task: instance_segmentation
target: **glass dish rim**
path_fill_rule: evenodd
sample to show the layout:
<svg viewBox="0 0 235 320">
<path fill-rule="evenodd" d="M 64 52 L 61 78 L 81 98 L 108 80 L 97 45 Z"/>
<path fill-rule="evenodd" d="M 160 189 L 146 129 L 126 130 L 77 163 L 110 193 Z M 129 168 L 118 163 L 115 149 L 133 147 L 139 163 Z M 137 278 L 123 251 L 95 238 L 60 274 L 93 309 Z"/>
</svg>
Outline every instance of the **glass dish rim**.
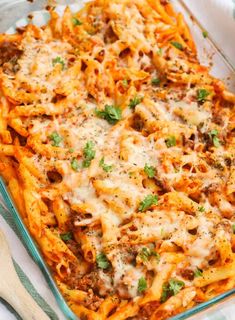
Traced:
<svg viewBox="0 0 235 320">
<path fill-rule="evenodd" d="M 8 209 L 12 214 L 17 228 L 19 232 L 22 237 L 23 242 L 26 248 L 29 252 L 31 256 L 41 270 L 56 300 L 59 307 L 68 320 L 77 320 L 79 319 L 73 312 L 68 305 L 57 286 L 51 272 L 40 251 L 40 249 L 27 229 L 16 206 L 15 205 L 5 183 L 3 178 L 0 175 L 0 192 L 2 195 L 6 205 Z M 219 305 L 219 303 L 223 302 L 227 299 L 235 295 L 235 288 L 234 288 L 219 295 L 205 302 L 201 303 L 194 307 L 181 313 L 169 318 L 169 320 L 179 320 L 190 319 L 190 317 L 200 313 L 201 312 L 211 308 L 213 306 Z M 209 34 L 208 39 L 223 61 L 229 69 L 233 72 L 235 72 L 235 68 L 221 48 L 220 48 Z M 198 27 L 203 31 L 204 29 L 202 25 L 199 21 L 194 15 L 185 3 L 184 0 L 177 0 L 187 13 L 193 20 Z M 25 2 L 25 0 L 16 0 L 11 3 L 7 1 L 0 3 L 0 6 L 5 9 L 13 5 L 18 3 Z"/>
<path fill-rule="evenodd" d="M 14 203 L 5 183 L 3 178 L 0 176 L 0 192 L 2 195 L 6 205 L 8 209 L 13 215 L 14 220 L 16 224 L 17 228 L 21 235 L 25 246 L 28 250 L 33 259 L 38 265 L 47 281 L 50 288 L 60 308 L 66 317 L 70 320 L 77 320 L 79 319 L 72 311 L 65 300 L 57 286 L 49 268 L 43 258 L 40 250 L 31 236 L 24 223 Z M 192 316 L 213 306 L 217 305 L 217 303 L 222 302 L 226 299 L 235 295 L 235 288 L 219 295 L 188 310 L 173 317 L 169 318 L 169 320 L 182 320 L 187 319 Z"/>
</svg>

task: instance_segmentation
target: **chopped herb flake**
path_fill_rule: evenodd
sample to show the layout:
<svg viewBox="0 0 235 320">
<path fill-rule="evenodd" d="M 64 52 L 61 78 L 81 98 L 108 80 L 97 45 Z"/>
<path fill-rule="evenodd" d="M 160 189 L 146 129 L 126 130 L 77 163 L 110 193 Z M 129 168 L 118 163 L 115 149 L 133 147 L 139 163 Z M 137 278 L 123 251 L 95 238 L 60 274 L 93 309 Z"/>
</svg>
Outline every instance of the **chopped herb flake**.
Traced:
<svg viewBox="0 0 235 320">
<path fill-rule="evenodd" d="M 101 253 L 97 255 L 96 258 L 96 262 L 99 268 L 104 269 L 105 269 L 109 268 L 110 264 L 108 260 L 106 255 L 103 253 Z"/>
<path fill-rule="evenodd" d="M 165 302 L 169 297 L 177 294 L 185 285 L 186 284 L 182 281 L 175 279 L 170 279 L 169 282 L 164 284 L 163 287 L 161 299 L 161 302 Z"/>
<path fill-rule="evenodd" d="M 157 52 L 158 55 L 161 56 L 162 56 L 163 50 L 162 52 L 162 48 L 159 48 Z"/>
<path fill-rule="evenodd" d="M 220 145 L 220 141 L 218 137 L 214 136 L 213 139 L 213 144 L 215 147 L 219 147 Z"/>
<path fill-rule="evenodd" d="M 176 48 L 180 50 L 183 50 L 184 49 L 182 44 L 178 42 L 174 41 L 171 41 L 171 44 Z"/>
<path fill-rule="evenodd" d="M 235 235 L 235 224 L 233 224 L 232 227 L 233 232 Z"/>
<path fill-rule="evenodd" d="M 144 249 L 143 247 L 139 253 L 138 252 L 138 256 L 143 262 L 147 262 L 148 261 L 150 257 L 155 256 L 158 261 L 160 260 L 160 256 L 159 253 L 158 253 L 152 249 L 148 248 L 149 247 L 144 247 Z"/>
<path fill-rule="evenodd" d="M 162 289 L 162 291 L 161 300 L 160 300 L 162 303 L 166 301 L 169 295 L 169 291 L 168 284 L 164 283 Z"/>
<path fill-rule="evenodd" d="M 151 80 L 151 84 L 155 86 L 159 85 L 160 83 L 161 82 L 159 78 L 154 78 Z"/>
<path fill-rule="evenodd" d="M 109 165 L 105 164 L 104 159 L 104 158 L 103 156 L 99 163 L 99 166 L 102 167 L 105 172 L 110 172 L 112 169 L 112 165 Z"/>
<path fill-rule="evenodd" d="M 49 138 L 52 142 L 52 146 L 54 146 L 58 147 L 60 143 L 63 139 L 56 131 L 52 133 L 49 137 Z"/>
<path fill-rule="evenodd" d="M 185 286 L 184 282 L 176 279 L 171 279 L 169 282 L 169 288 L 171 292 L 172 290 L 173 295 L 175 295 Z"/>
<path fill-rule="evenodd" d="M 134 98 L 130 100 L 129 107 L 132 109 L 134 109 L 137 105 L 141 103 L 143 99 L 143 97 L 141 97 L 135 96 Z"/>
<path fill-rule="evenodd" d="M 52 60 L 52 65 L 55 66 L 57 64 L 61 64 L 62 70 L 64 70 L 65 64 L 65 63 L 62 59 L 61 57 L 57 56 L 56 58 Z"/>
<path fill-rule="evenodd" d="M 73 158 L 71 162 L 71 166 L 74 171 L 78 171 L 79 167 L 79 164 L 77 159 L 75 158 Z"/>
<path fill-rule="evenodd" d="M 220 145 L 220 141 L 218 137 L 218 133 L 219 134 L 217 129 L 213 129 L 209 134 L 210 137 L 213 143 L 213 144 L 215 147 L 219 147 Z"/>
<path fill-rule="evenodd" d="M 124 86 L 127 87 L 128 85 L 128 81 L 129 80 L 125 79 L 122 81 Z"/>
<path fill-rule="evenodd" d="M 116 106 L 110 105 L 105 105 L 105 109 L 101 111 L 96 109 L 95 112 L 98 117 L 104 119 L 109 123 L 112 124 L 116 124 L 122 117 L 122 113 L 120 108 Z"/>
<path fill-rule="evenodd" d="M 165 140 L 165 141 L 167 148 L 169 148 L 175 146 L 176 146 L 176 140 L 175 136 L 170 136 L 170 137 Z"/>
<path fill-rule="evenodd" d="M 207 38 L 208 36 L 208 32 L 207 31 L 203 31 L 202 34 L 204 38 Z"/>
<path fill-rule="evenodd" d="M 73 17 L 72 20 L 73 25 L 76 26 L 82 25 L 82 22 L 75 17 Z"/>
<path fill-rule="evenodd" d="M 153 178 L 154 177 L 156 172 L 155 173 L 155 168 L 152 166 L 148 166 L 146 163 L 144 169 L 144 170 L 147 175 L 149 178 Z"/>
<path fill-rule="evenodd" d="M 199 89 L 197 92 L 197 101 L 200 102 L 204 103 L 206 99 L 209 95 L 210 93 L 205 89 Z"/>
<path fill-rule="evenodd" d="M 198 268 L 194 271 L 194 277 L 196 278 L 197 277 L 201 277 L 203 274 L 202 270 Z"/>
<path fill-rule="evenodd" d="M 197 209 L 201 212 L 205 212 L 205 208 L 202 206 L 201 206 Z"/>
<path fill-rule="evenodd" d="M 88 168 L 90 166 L 92 158 L 93 159 L 94 159 L 96 152 L 94 149 L 94 142 L 92 141 L 88 141 L 85 146 L 83 150 L 83 154 L 85 159 L 83 161 L 82 165 L 84 168 Z"/>
<path fill-rule="evenodd" d="M 139 211 L 143 212 L 150 208 L 153 204 L 154 205 L 158 203 L 158 196 L 156 195 L 149 194 L 151 195 L 146 196 L 143 201 L 140 202 L 140 205 L 138 209 Z"/>
<path fill-rule="evenodd" d="M 70 232 L 66 232 L 68 233 L 60 234 L 60 238 L 64 241 L 66 241 L 64 242 L 68 241 L 72 239 L 72 233 Z"/>
<path fill-rule="evenodd" d="M 212 131 L 211 129 L 210 135 L 213 136 L 217 136 L 219 132 L 218 131 L 217 129 L 213 129 Z"/>
<path fill-rule="evenodd" d="M 140 293 L 146 290 L 147 288 L 147 283 L 145 278 L 143 277 L 141 277 L 138 282 L 138 292 Z"/>
</svg>

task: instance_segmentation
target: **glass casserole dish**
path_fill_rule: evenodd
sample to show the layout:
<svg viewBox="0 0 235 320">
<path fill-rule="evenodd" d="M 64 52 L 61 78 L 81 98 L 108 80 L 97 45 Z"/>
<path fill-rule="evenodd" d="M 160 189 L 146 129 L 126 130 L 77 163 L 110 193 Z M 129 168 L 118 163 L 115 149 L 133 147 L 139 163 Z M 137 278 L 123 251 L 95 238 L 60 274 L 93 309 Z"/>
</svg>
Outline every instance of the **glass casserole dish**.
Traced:
<svg viewBox="0 0 235 320">
<path fill-rule="evenodd" d="M 187 23 L 188 23 L 198 46 L 200 59 L 203 64 L 210 63 L 208 56 L 213 55 L 212 59 L 213 63 L 212 74 L 220 78 L 224 79 L 228 78 L 228 87 L 233 88 L 235 83 L 234 76 L 234 72 L 230 65 L 213 45 L 211 41 L 203 39 L 202 30 L 196 22 L 190 18 L 191 14 L 185 7 L 181 1 L 174 1 L 175 8 L 182 12 L 186 18 Z M 46 265 L 41 256 L 37 247 L 25 227 L 7 191 L 3 179 L 1 182 L 1 191 L 8 207 L 11 211 L 15 218 L 15 220 L 25 240 L 25 244 L 29 249 L 34 259 L 39 265 L 48 281 L 51 288 L 61 308 L 68 319 L 76 319 L 76 318 L 67 306 L 66 303 L 59 292 Z M 2 5 L 2 16 L 0 24 L 1 31 L 9 30 L 9 33 L 15 29 L 8 29 L 13 25 L 16 19 L 17 21 L 16 27 L 24 25 L 25 19 L 18 21 L 20 17 L 25 16 L 32 11 L 39 10 L 47 3 L 38 1 L 32 3 L 21 1 L 12 2 Z M 171 319 L 185 319 L 195 314 L 198 314 L 202 310 L 210 307 L 220 302 L 234 294 L 235 290 L 231 290 L 207 302 L 201 304 L 182 314 L 179 314 Z M 42 12 L 35 14 L 35 23 L 41 23 L 36 19 L 41 19 Z M 9 10 L 16 10 L 18 16 L 8 15 Z M 77 10 L 77 6 L 72 6 L 72 9 Z M 44 14 L 42 16 L 46 19 L 49 17 Z M 8 19 L 2 18 L 4 17 L 9 17 Z M 10 19 L 14 19 L 11 22 Z"/>
</svg>

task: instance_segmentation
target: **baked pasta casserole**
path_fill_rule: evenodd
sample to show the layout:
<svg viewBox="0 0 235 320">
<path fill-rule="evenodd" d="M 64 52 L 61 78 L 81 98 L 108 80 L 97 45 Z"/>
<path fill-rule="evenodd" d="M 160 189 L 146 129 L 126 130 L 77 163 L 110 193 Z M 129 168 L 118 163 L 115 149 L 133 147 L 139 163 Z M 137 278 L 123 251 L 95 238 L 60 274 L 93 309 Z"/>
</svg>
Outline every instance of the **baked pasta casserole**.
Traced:
<svg viewBox="0 0 235 320">
<path fill-rule="evenodd" d="M 96 0 L 86 4 L 83 9 L 75 14 L 67 7 L 61 17 L 52 7 L 48 8 L 51 18 L 47 25 L 40 27 L 30 24 L 11 35 L 0 34 L 0 139 L 0 170 L 25 224 L 38 244 L 58 286 L 74 313 L 83 320 L 164 320 L 235 287 L 235 115 L 234 111 L 235 95 L 228 91 L 223 82 L 210 75 L 209 68 L 199 64 L 194 41 L 181 13 L 176 13 L 168 0 Z"/>
</svg>

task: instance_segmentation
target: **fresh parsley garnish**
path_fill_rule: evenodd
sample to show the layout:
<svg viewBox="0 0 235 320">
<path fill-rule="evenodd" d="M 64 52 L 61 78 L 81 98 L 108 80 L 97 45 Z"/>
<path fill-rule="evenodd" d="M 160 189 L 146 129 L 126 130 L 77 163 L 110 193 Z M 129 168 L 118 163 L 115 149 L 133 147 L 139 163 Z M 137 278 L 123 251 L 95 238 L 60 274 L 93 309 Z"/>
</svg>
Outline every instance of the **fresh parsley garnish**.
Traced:
<svg viewBox="0 0 235 320">
<path fill-rule="evenodd" d="M 235 224 L 232 225 L 233 234 L 235 234 Z"/>
<path fill-rule="evenodd" d="M 76 26 L 82 25 L 82 22 L 78 19 L 75 17 L 73 17 L 72 20 L 73 25 Z"/>
<path fill-rule="evenodd" d="M 96 262 L 99 268 L 104 269 L 105 269 L 109 268 L 110 264 L 110 262 L 108 260 L 106 255 L 102 252 L 96 256 Z"/>
<path fill-rule="evenodd" d="M 49 137 L 49 138 L 52 142 L 52 146 L 54 146 L 58 147 L 60 143 L 63 139 L 55 130 Z"/>
<path fill-rule="evenodd" d="M 88 168 L 90 165 L 92 160 L 94 159 L 96 152 L 94 149 L 94 145 L 95 145 L 93 141 L 88 141 L 85 146 L 83 150 L 83 153 L 84 159 L 82 163 L 82 165 L 84 168 Z"/>
<path fill-rule="evenodd" d="M 134 109 L 137 105 L 141 103 L 143 99 L 143 97 L 141 97 L 135 96 L 134 98 L 130 100 L 129 104 L 129 108 Z"/>
<path fill-rule="evenodd" d="M 169 297 L 177 294 L 185 285 L 186 284 L 182 281 L 175 279 L 170 279 L 168 283 L 164 283 L 163 286 L 162 294 L 161 298 L 161 302 L 165 302 Z"/>
<path fill-rule="evenodd" d="M 145 164 L 144 170 L 147 175 L 149 178 L 153 178 L 154 177 L 156 172 L 154 167 L 152 166 L 148 166 L 150 165 Z"/>
<path fill-rule="evenodd" d="M 127 87 L 128 85 L 128 81 L 129 80 L 125 79 L 122 81 L 124 86 Z"/>
<path fill-rule="evenodd" d="M 116 124 L 122 117 L 122 113 L 120 108 L 116 106 L 112 105 L 105 105 L 105 106 L 104 110 L 97 110 L 96 108 L 95 112 L 98 117 L 104 119 L 109 123 L 112 124 Z"/>
<path fill-rule="evenodd" d="M 52 60 L 52 65 L 55 66 L 57 64 L 61 64 L 62 68 L 62 70 L 63 70 L 65 66 L 65 62 L 63 61 L 61 57 L 58 56 Z"/>
<path fill-rule="evenodd" d="M 185 285 L 184 282 L 176 279 L 171 279 L 169 282 L 169 290 L 174 294 L 172 295 L 176 295 Z"/>
<path fill-rule="evenodd" d="M 158 253 L 154 250 L 147 247 L 143 247 L 139 253 L 138 252 L 138 256 L 143 262 L 147 262 L 148 261 L 150 257 L 155 256 L 158 261 L 160 260 L 160 256 L 159 253 Z"/>
<path fill-rule="evenodd" d="M 146 196 L 142 202 L 141 200 L 138 210 L 142 212 L 143 212 L 150 208 L 153 204 L 154 205 L 158 203 L 158 197 L 159 196 L 155 195 L 149 194 L 151 195 Z"/>
<path fill-rule="evenodd" d="M 201 212 L 205 212 L 205 208 L 202 206 L 201 206 L 197 209 Z"/>
<path fill-rule="evenodd" d="M 168 284 L 166 283 L 164 283 L 162 289 L 161 300 L 160 298 L 161 303 L 165 302 L 170 295 L 169 294 Z"/>
<path fill-rule="evenodd" d="M 147 283 L 145 278 L 143 277 L 141 277 L 138 281 L 138 292 L 140 293 L 146 290 L 147 288 Z"/>
<path fill-rule="evenodd" d="M 217 147 L 221 146 L 220 145 L 220 141 L 218 137 L 218 130 L 214 129 L 210 132 L 209 131 L 209 135 L 212 141 L 214 146 Z"/>
<path fill-rule="evenodd" d="M 155 86 L 159 85 L 160 83 L 161 82 L 159 78 L 154 78 L 151 80 L 151 84 Z"/>
<path fill-rule="evenodd" d="M 208 32 L 204 30 L 202 33 L 203 37 L 206 38 L 208 37 Z"/>
<path fill-rule="evenodd" d="M 95 29 L 92 29 L 85 31 L 90 35 L 92 36 L 96 34 L 96 30 Z"/>
<path fill-rule="evenodd" d="M 202 270 L 198 268 L 194 271 L 194 277 L 196 278 L 197 277 L 201 277 L 203 274 Z"/>
<path fill-rule="evenodd" d="M 102 167 L 105 172 L 110 172 L 112 169 L 112 165 L 109 165 L 105 164 L 104 159 L 104 157 L 102 157 L 99 163 L 99 166 Z"/>
<path fill-rule="evenodd" d="M 180 50 L 183 50 L 184 49 L 182 44 L 176 41 L 171 41 L 170 43 L 176 48 Z"/>
<path fill-rule="evenodd" d="M 72 233 L 70 232 L 66 232 L 68 233 L 60 234 L 60 238 L 64 241 L 66 241 L 64 242 L 68 241 L 72 239 Z"/>
<path fill-rule="evenodd" d="M 169 148 L 175 146 L 176 146 L 176 140 L 175 136 L 172 136 L 168 137 L 165 141 L 165 143 L 168 149 Z"/>
<path fill-rule="evenodd" d="M 209 95 L 210 93 L 205 89 L 198 89 L 197 94 L 197 101 L 200 102 L 204 103 L 206 99 Z"/>
<path fill-rule="evenodd" d="M 79 167 L 79 164 L 77 159 L 75 158 L 73 158 L 71 162 L 71 166 L 74 171 L 78 171 Z"/>
<path fill-rule="evenodd" d="M 162 56 L 163 50 L 162 52 L 162 48 L 159 48 L 157 52 L 158 55 L 161 56 Z"/>
<path fill-rule="evenodd" d="M 214 129 L 210 131 L 210 135 L 213 136 L 217 136 L 219 132 L 218 131 L 217 129 Z"/>
</svg>

